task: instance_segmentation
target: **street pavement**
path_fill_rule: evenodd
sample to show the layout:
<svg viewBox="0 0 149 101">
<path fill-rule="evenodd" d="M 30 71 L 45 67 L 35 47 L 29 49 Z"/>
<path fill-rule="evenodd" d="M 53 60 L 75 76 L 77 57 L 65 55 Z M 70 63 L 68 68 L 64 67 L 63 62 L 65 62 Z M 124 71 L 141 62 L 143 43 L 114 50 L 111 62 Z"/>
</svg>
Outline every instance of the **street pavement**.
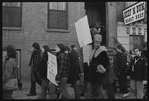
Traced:
<svg viewBox="0 0 149 101">
<path fill-rule="evenodd" d="M 40 93 L 41 89 L 41 88 L 37 83 L 36 85 L 36 89 L 37 95 L 35 96 L 27 96 L 28 92 L 29 94 L 30 86 L 30 82 L 28 81 L 24 81 L 21 83 L 23 83 L 21 91 L 20 89 L 21 88 L 19 88 L 13 92 L 13 96 L 12 94 L 13 99 L 37 99 Z M 121 97 L 119 93 L 115 93 L 115 98 L 118 99 L 135 99 L 134 95 L 133 95 L 131 91 L 130 93 L 127 97 L 123 98 Z M 72 86 L 68 85 L 68 91 L 70 95 L 74 97 L 74 90 L 70 87 Z M 86 99 L 83 97 L 81 97 L 81 99 Z"/>
</svg>

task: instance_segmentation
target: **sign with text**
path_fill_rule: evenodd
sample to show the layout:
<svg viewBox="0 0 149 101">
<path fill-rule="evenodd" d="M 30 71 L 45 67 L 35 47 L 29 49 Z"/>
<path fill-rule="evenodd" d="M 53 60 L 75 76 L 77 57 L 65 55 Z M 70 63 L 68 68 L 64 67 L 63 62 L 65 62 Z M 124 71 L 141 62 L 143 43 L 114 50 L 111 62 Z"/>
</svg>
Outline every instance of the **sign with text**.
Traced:
<svg viewBox="0 0 149 101">
<path fill-rule="evenodd" d="M 87 15 L 86 16 L 77 21 L 75 24 L 77 36 L 80 47 L 82 47 L 90 43 L 92 43 L 92 40 L 89 27 Z"/>
<path fill-rule="evenodd" d="M 55 78 L 57 74 L 57 60 L 56 56 L 48 52 L 48 56 L 47 69 L 47 78 L 54 84 L 58 86 L 58 85 L 55 80 Z"/>
<path fill-rule="evenodd" d="M 145 2 L 139 2 L 123 10 L 123 16 L 125 25 L 135 22 L 139 20 L 141 20 L 145 18 Z"/>
<path fill-rule="evenodd" d="M 147 31 L 147 27 L 136 27 L 130 26 L 126 26 L 126 34 L 133 35 L 146 35 Z"/>
</svg>

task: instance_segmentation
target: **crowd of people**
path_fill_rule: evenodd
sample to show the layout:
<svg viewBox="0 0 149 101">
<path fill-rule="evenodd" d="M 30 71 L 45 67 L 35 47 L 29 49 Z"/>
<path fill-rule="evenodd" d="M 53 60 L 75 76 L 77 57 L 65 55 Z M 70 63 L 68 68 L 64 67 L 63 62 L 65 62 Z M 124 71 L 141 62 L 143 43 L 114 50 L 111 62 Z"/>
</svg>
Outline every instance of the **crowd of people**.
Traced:
<svg viewBox="0 0 149 101">
<path fill-rule="evenodd" d="M 101 44 L 102 42 L 102 36 L 100 33 L 102 26 L 97 23 L 92 27 L 91 32 L 93 41 L 92 46 L 93 44 L 93 50 L 92 50 L 89 63 L 84 63 L 84 79 L 82 92 L 78 87 L 77 82 L 80 78 L 79 74 L 81 73 L 79 61 L 79 56 L 77 52 L 77 45 L 71 45 L 71 49 L 67 46 L 60 43 L 56 45 L 54 53 L 51 50 L 48 45 L 43 45 L 41 49 L 39 43 L 35 42 L 32 46 L 34 49 L 31 56 L 30 60 L 29 65 L 31 72 L 31 85 L 29 94 L 26 96 L 32 96 L 36 95 L 36 82 L 41 86 L 41 92 L 38 99 L 58 99 L 61 93 L 61 99 L 81 99 L 81 96 L 85 96 L 86 99 L 115 99 L 115 92 L 117 91 L 115 83 L 115 79 L 118 78 L 119 84 L 119 90 L 122 95 L 120 96 L 125 97 L 129 95 L 127 83 L 127 77 L 130 76 L 130 87 L 136 99 L 143 99 L 144 95 L 143 88 L 144 90 L 144 84 L 147 84 L 147 55 L 146 49 L 147 45 L 145 45 L 145 49 L 143 52 L 139 46 L 133 48 L 134 54 L 128 62 L 127 54 L 128 55 L 120 44 L 116 45 L 114 60 L 111 65 L 109 58 L 107 54 L 107 50 L 105 46 Z M 7 81 L 9 79 L 16 78 L 16 74 L 14 71 L 17 66 L 16 57 L 16 53 L 15 48 L 11 45 L 9 45 L 4 48 L 3 57 L 3 65 L 2 63 L 3 71 L 3 86 Z M 54 54 L 57 58 L 57 70 L 58 72 L 55 79 L 58 84 L 58 87 L 50 81 L 47 77 L 47 72 L 48 52 Z M 3 99 L 12 99 L 12 94 L 14 90 L 3 90 Z M 74 98 L 68 93 L 67 86 L 68 82 L 74 90 L 75 97 Z M 146 91 L 145 95 L 148 93 Z"/>
</svg>

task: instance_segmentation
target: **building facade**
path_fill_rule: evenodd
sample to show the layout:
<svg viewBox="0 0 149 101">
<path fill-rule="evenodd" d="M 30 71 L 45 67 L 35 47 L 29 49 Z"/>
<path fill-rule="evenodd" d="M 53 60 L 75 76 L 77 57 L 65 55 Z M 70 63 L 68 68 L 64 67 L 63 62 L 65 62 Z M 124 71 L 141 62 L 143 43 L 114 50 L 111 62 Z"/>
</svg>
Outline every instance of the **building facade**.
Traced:
<svg viewBox="0 0 149 101">
<path fill-rule="evenodd" d="M 37 41 L 40 45 L 41 48 L 44 44 L 48 45 L 51 49 L 55 48 L 56 44 L 61 43 L 70 47 L 72 44 L 76 44 L 78 48 L 78 52 L 80 57 L 82 57 L 82 52 L 81 48 L 79 46 L 75 27 L 74 23 L 86 15 L 88 16 L 88 21 L 90 26 L 91 25 L 99 21 L 101 21 L 101 23 L 104 27 L 103 32 L 104 32 L 103 37 L 104 42 L 107 47 L 115 47 L 116 44 L 114 40 L 114 37 L 120 41 L 128 50 L 132 48 L 127 45 L 132 44 L 133 45 L 135 41 L 131 43 L 132 37 L 125 36 L 126 30 L 123 19 L 122 12 L 125 7 L 129 6 L 130 3 L 122 2 L 10 2 L 3 2 L 2 14 L 3 18 L 2 19 L 3 23 L 2 28 L 2 48 L 7 45 L 10 44 L 14 45 L 14 46 L 17 50 L 17 56 L 19 68 L 19 72 L 23 80 L 24 79 L 28 79 L 30 76 L 30 69 L 28 66 L 31 55 L 32 49 L 33 51 L 32 44 Z M 80 61 L 81 69 L 83 72 L 83 67 L 82 58 L 81 59 Z M 144 23 L 142 25 L 138 24 L 137 26 L 142 26 L 146 27 L 146 23 L 142 22 Z M 118 34 L 121 29 L 123 30 L 123 34 L 122 35 Z M 129 40 L 129 43 L 125 43 L 125 39 Z M 144 36 L 141 36 L 144 38 L 143 41 L 145 40 Z"/>
</svg>

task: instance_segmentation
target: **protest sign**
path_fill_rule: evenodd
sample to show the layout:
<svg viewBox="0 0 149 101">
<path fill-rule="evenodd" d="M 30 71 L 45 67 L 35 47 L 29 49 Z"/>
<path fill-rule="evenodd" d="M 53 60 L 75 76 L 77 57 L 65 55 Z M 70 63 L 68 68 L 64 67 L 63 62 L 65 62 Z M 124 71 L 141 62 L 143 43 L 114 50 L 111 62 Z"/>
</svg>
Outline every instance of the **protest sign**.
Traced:
<svg viewBox="0 0 149 101">
<path fill-rule="evenodd" d="M 58 85 L 55 80 L 55 78 L 57 74 L 57 60 L 56 56 L 48 52 L 48 56 L 47 69 L 47 78 L 54 84 L 58 86 Z"/>
<path fill-rule="evenodd" d="M 86 16 L 77 21 L 75 24 L 77 36 L 80 47 L 82 47 L 90 43 L 92 43 L 92 40 L 89 27 L 87 15 Z"/>
</svg>

